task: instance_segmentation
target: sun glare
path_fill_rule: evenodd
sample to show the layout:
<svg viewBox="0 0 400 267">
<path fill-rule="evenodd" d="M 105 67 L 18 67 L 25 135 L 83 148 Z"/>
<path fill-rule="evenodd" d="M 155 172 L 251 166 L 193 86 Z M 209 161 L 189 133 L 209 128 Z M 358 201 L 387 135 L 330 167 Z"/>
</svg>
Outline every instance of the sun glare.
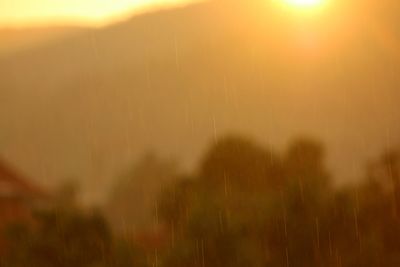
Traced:
<svg viewBox="0 0 400 267">
<path fill-rule="evenodd" d="M 289 5 L 303 8 L 310 7 L 314 7 L 318 6 L 322 4 L 323 0 L 286 0 L 286 3 Z"/>
<path fill-rule="evenodd" d="M 282 10 L 288 11 L 294 14 L 295 15 L 301 15 L 301 16 L 305 15 L 314 17 L 314 15 L 321 15 L 322 11 L 326 9 L 330 0 L 274 0 L 275 4 L 276 3 L 284 9 Z"/>
</svg>

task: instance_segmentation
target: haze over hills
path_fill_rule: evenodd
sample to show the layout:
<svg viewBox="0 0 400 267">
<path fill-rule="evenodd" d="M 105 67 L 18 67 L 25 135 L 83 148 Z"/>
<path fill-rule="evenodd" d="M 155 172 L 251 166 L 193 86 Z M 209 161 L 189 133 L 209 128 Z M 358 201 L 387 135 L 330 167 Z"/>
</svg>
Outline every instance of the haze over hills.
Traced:
<svg viewBox="0 0 400 267">
<path fill-rule="evenodd" d="M 253 137 L 280 150 L 293 137 L 299 134 L 311 135 L 326 142 L 330 165 L 340 182 L 357 177 L 366 160 L 388 147 L 399 144 L 400 125 L 399 56 L 387 47 L 400 37 L 400 33 L 393 31 L 382 37 L 377 24 L 400 25 L 396 15 L 381 17 L 378 10 L 372 14 L 374 20 L 363 21 L 365 13 L 347 17 L 347 13 L 312 19 L 288 18 L 286 13 L 264 4 L 235 1 L 215 1 L 135 16 L 131 20 L 104 28 L 84 31 L 69 38 L 59 39 L 35 49 L 27 50 L 0 59 L 0 154 L 45 185 L 51 185 L 68 178 L 82 178 L 87 200 L 98 200 L 106 193 L 116 175 L 150 149 L 168 157 L 177 157 L 185 167 L 193 166 L 208 144 L 220 135 L 235 132 Z M 388 10 L 400 5 L 388 0 Z"/>
<path fill-rule="evenodd" d="M 85 30 L 85 28 L 76 26 L 55 26 L 53 27 L 43 27 L 21 28 L 0 28 L 0 57 L 2 57 L 25 50 L 35 49 L 45 44 L 59 39 L 71 37 L 73 35 Z"/>
</svg>

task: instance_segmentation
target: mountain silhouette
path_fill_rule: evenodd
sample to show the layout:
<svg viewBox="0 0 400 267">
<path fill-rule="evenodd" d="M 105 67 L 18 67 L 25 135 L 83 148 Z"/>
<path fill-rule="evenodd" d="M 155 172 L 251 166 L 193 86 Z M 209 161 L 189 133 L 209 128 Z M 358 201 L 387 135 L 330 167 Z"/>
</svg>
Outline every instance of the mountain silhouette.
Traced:
<svg viewBox="0 0 400 267">
<path fill-rule="evenodd" d="M 400 130 L 399 101 L 400 97 L 399 56 L 396 45 L 400 34 L 392 25 L 400 25 L 394 11 L 381 17 L 381 9 L 351 13 L 343 6 L 319 16 L 304 17 L 263 2 L 214 1 L 189 5 L 185 7 L 156 11 L 136 16 L 127 21 L 99 29 L 88 29 L 68 38 L 60 38 L 35 48 L 18 52 L 0 59 L 0 154 L 45 185 L 53 185 L 58 181 L 77 177 L 82 178 L 87 200 L 99 200 L 108 189 L 116 175 L 149 149 L 165 156 L 177 157 L 185 167 L 193 166 L 208 144 L 218 136 L 233 132 L 254 137 L 281 150 L 291 138 L 299 134 L 311 135 L 327 143 L 330 165 L 339 183 L 358 177 L 365 161 L 387 147 L 398 144 Z M 388 0 L 385 8 L 393 11 L 399 4 Z M 383 26 L 394 31 L 381 32 Z"/>
<path fill-rule="evenodd" d="M 12 28 L 0 28 L 0 58 L 3 57 L 26 50 L 36 49 L 53 41 L 63 38 L 68 38 L 86 29 L 82 27 L 72 26 L 59 26 L 57 27 L 52 27 Z"/>
</svg>

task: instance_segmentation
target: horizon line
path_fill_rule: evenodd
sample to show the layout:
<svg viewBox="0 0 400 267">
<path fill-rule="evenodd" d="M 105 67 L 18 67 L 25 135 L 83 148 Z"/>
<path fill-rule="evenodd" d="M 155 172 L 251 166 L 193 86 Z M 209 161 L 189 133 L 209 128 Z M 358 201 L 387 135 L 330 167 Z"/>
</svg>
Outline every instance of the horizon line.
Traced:
<svg viewBox="0 0 400 267">
<path fill-rule="evenodd" d="M 127 21 L 137 16 L 143 15 L 176 8 L 184 7 L 203 0 L 192 0 L 186 2 L 171 4 L 156 4 L 148 6 L 144 6 L 137 8 L 132 8 L 121 13 L 111 15 L 99 18 L 93 18 L 82 16 L 56 16 L 58 15 L 51 16 L 47 16 L 43 18 L 32 17 L 24 20 L 17 20 L 13 22 L 0 21 L 0 30 L 18 30 L 42 28 L 83 28 L 102 28 Z"/>
</svg>

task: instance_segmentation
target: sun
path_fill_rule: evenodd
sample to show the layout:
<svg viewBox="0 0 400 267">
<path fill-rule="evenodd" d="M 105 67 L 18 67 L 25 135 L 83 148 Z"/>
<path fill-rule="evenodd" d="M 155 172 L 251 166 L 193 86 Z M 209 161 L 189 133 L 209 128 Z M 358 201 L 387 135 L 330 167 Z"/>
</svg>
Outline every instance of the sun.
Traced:
<svg viewBox="0 0 400 267">
<path fill-rule="evenodd" d="M 316 7 L 322 4 L 323 2 L 323 0 L 285 0 L 286 4 L 297 7 L 303 8 L 307 8 Z"/>
<path fill-rule="evenodd" d="M 331 1 L 332 0 L 274 0 L 275 4 L 276 3 L 284 9 L 282 10 L 288 11 L 294 14 L 299 15 L 303 15 L 315 17 L 313 16 L 324 13 L 326 12 L 321 12 L 326 9 Z"/>
</svg>

